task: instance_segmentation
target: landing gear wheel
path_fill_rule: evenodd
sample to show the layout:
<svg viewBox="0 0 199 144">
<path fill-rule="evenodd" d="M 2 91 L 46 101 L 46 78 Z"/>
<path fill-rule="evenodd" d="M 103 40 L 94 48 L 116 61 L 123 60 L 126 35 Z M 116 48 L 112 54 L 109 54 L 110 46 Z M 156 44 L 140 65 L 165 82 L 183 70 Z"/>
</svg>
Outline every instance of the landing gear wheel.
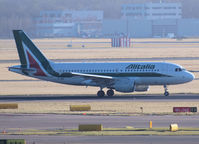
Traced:
<svg viewBox="0 0 199 144">
<path fill-rule="evenodd" d="M 168 91 L 167 85 L 164 85 L 164 90 L 165 90 L 164 94 L 165 96 L 169 96 L 169 92 Z"/>
<path fill-rule="evenodd" d="M 104 91 L 101 90 L 97 92 L 97 96 L 100 97 L 104 97 L 105 94 Z"/>
<path fill-rule="evenodd" d="M 114 95 L 114 91 L 111 89 L 107 91 L 107 95 L 110 97 L 112 97 Z"/>
<path fill-rule="evenodd" d="M 164 94 L 165 96 L 169 96 L 169 92 L 167 90 Z"/>
</svg>

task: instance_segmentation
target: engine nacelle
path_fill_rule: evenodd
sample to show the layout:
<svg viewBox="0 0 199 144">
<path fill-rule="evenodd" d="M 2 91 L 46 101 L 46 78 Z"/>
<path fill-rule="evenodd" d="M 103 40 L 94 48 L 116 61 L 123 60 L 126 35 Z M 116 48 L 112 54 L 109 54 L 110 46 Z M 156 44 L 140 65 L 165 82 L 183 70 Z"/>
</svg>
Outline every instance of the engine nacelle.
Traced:
<svg viewBox="0 0 199 144">
<path fill-rule="evenodd" d="M 114 88 L 116 91 L 121 92 L 133 92 L 134 90 L 134 80 L 130 79 L 123 79 L 119 80 L 115 83 Z"/>
<path fill-rule="evenodd" d="M 135 89 L 133 89 L 137 92 L 141 92 L 148 91 L 149 87 L 148 85 L 135 85 Z"/>
</svg>

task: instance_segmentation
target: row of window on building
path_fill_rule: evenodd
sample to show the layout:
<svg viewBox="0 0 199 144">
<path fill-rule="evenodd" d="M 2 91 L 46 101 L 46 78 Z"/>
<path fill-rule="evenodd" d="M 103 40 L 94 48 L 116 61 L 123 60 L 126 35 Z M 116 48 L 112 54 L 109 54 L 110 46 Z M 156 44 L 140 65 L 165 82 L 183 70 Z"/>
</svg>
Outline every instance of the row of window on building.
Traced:
<svg viewBox="0 0 199 144">
<path fill-rule="evenodd" d="M 128 7 L 124 7 L 121 9 L 126 10 L 135 10 L 148 9 L 168 9 L 166 10 L 171 9 L 182 9 L 181 5 L 180 7 L 171 7 L 173 6 L 169 7 L 136 7 L 138 6 L 134 7 L 126 6 Z"/>
<path fill-rule="evenodd" d="M 176 16 L 181 15 L 179 16 L 183 15 L 180 13 L 179 14 L 173 13 L 153 13 L 150 15 L 155 16 Z M 147 13 L 143 13 L 145 14 L 139 13 L 127 13 L 126 16 L 148 16 L 151 14 Z"/>
<path fill-rule="evenodd" d="M 121 13 L 124 18 L 128 17 L 133 18 L 139 18 L 144 19 L 142 18 L 151 19 L 157 19 L 160 17 L 152 17 L 155 16 L 165 16 L 167 19 L 169 15 L 170 17 L 171 15 L 170 19 L 177 19 L 181 18 L 182 12 L 182 7 L 181 3 L 144 3 L 142 4 L 126 4 L 122 5 L 122 8 Z"/>
</svg>

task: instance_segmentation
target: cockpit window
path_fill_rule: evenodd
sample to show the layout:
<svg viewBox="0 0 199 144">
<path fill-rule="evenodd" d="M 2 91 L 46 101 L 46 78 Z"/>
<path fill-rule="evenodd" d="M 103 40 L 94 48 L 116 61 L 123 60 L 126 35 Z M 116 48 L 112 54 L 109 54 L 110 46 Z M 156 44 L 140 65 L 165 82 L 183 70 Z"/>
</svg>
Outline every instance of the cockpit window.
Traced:
<svg viewBox="0 0 199 144">
<path fill-rule="evenodd" d="M 177 68 L 176 67 L 175 72 L 180 72 L 186 70 L 183 68 Z"/>
</svg>

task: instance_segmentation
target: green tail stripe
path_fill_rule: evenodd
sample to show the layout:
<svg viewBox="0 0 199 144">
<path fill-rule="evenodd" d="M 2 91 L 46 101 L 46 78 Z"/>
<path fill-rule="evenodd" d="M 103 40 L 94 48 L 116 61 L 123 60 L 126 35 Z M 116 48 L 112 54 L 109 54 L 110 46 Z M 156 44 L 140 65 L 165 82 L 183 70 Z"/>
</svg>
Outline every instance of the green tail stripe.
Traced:
<svg viewBox="0 0 199 144">
<path fill-rule="evenodd" d="M 27 68 L 27 61 L 25 55 L 24 49 L 23 48 L 22 41 L 19 34 L 18 30 L 13 30 L 13 36 L 14 34 L 15 41 L 17 48 L 18 53 L 20 60 L 22 69 L 23 68 Z"/>
</svg>

